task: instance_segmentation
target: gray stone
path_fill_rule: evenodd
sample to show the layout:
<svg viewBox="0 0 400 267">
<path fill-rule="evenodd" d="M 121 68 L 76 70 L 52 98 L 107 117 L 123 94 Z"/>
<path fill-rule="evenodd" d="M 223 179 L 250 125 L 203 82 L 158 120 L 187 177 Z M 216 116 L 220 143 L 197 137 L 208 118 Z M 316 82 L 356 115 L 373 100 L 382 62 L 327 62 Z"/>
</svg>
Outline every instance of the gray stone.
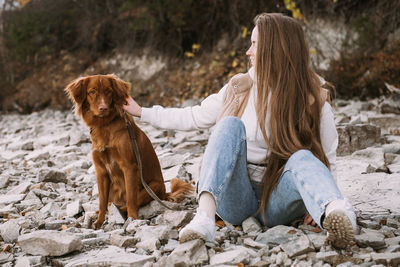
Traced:
<svg viewBox="0 0 400 267">
<path fill-rule="evenodd" d="M 379 251 L 379 252 L 388 253 L 400 252 L 400 245 L 389 245 L 391 246 L 387 246 L 386 249 L 382 250 L 384 251 L 380 250 Z"/>
<path fill-rule="evenodd" d="M 257 242 L 250 238 L 245 238 L 243 241 L 243 243 L 244 245 L 258 249 L 264 248 L 267 247 L 266 245 L 259 242 Z"/>
<path fill-rule="evenodd" d="M 7 192 L 7 193 L 5 194 L 10 195 L 25 194 L 28 189 L 32 183 L 28 181 L 29 182 L 23 182 L 18 185 Z"/>
<path fill-rule="evenodd" d="M 210 257 L 210 265 L 217 265 L 224 264 L 235 265 L 239 263 L 248 264 L 250 261 L 251 256 L 252 256 L 256 253 L 251 253 L 249 249 L 242 247 L 235 248 L 237 249 L 216 254 L 214 256 Z"/>
<path fill-rule="evenodd" d="M 111 234 L 110 237 L 110 243 L 113 245 L 120 247 L 129 247 L 137 243 L 138 241 L 137 239 L 131 236 L 124 236 L 117 234 Z"/>
<path fill-rule="evenodd" d="M 352 117 L 350 121 L 349 122 L 349 123 L 354 125 L 359 124 L 368 123 L 368 117 L 363 114 L 359 114 L 357 115 Z"/>
<path fill-rule="evenodd" d="M 167 169 L 163 169 L 162 171 L 164 180 L 165 182 L 169 181 L 174 178 L 177 178 L 180 170 L 182 167 L 182 165 L 180 164 Z"/>
<path fill-rule="evenodd" d="M 64 258 L 56 258 L 52 260 L 53 265 L 68 267 L 87 266 L 120 266 L 141 267 L 150 261 L 150 263 L 154 262 L 154 256 L 145 255 L 141 255 L 127 252 L 123 249 L 113 246 L 111 246 L 106 248 L 93 250 L 80 254 L 76 256 Z"/>
<path fill-rule="evenodd" d="M 356 259 L 358 259 L 362 261 L 367 262 L 371 261 L 371 254 L 370 252 L 366 252 L 366 253 L 363 251 L 357 253 L 353 253 L 353 257 Z"/>
<path fill-rule="evenodd" d="M 0 205 L 7 205 L 13 203 L 17 203 L 21 201 L 25 198 L 25 194 L 17 194 L 13 195 L 1 195 L 0 198 Z"/>
<path fill-rule="evenodd" d="M 0 255 L 0 264 L 2 264 L 2 266 L 7 266 L 3 263 L 8 263 L 13 261 L 14 259 L 14 257 L 12 253 L 5 252 L 1 252 Z"/>
<path fill-rule="evenodd" d="M 393 228 L 398 229 L 400 224 L 399 221 L 391 218 L 389 218 L 386 220 L 386 224 L 388 227 L 392 227 Z"/>
<path fill-rule="evenodd" d="M 166 208 L 161 205 L 161 204 L 154 200 L 148 204 L 144 206 L 139 209 L 139 217 L 142 219 L 149 219 L 155 217 L 160 214 L 167 210 Z M 180 205 L 179 203 L 175 203 L 166 201 L 162 201 L 164 204 L 168 206 L 173 208 L 175 207 L 179 207 Z"/>
<path fill-rule="evenodd" d="M 380 229 L 381 227 L 381 226 L 378 222 L 370 220 L 359 220 L 358 223 L 360 226 L 371 229 Z"/>
<path fill-rule="evenodd" d="M 47 160 L 50 158 L 50 154 L 49 152 L 35 151 L 31 153 L 24 158 L 27 160 L 32 160 L 34 162 L 42 161 Z"/>
<path fill-rule="evenodd" d="M 68 217 L 73 217 L 81 212 L 82 208 L 80 200 L 79 199 L 73 202 L 68 204 L 66 208 L 66 212 Z"/>
<path fill-rule="evenodd" d="M 57 198 L 58 195 L 59 197 L 59 194 L 55 192 L 48 191 L 39 189 L 34 189 L 30 192 L 32 192 L 42 199 L 45 198 L 49 198 L 53 199 Z"/>
<path fill-rule="evenodd" d="M 395 236 L 397 237 L 390 238 L 386 238 L 385 241 L 386 245 L 389 246 L 396 245 L 400 245 L 400 236 Z"/>
<path fill-rule="evenodd" d="M 4 216 L 3 217 L 10 215 L 8 214 L 18 214 L 18 210 L 14 207 L 14 204 L 10 204 L 2 208 L 0 208 L 0 216 Z"/>
<path fill-rule="evenodd" d="M 397 157 L 400 153 L 400 144 L 396 143 L 391 143 L 393 144 L 385 144 L 382 146 L 385 154 L 390 154 L 387 156 L 391 157 L 391 160 L 387 163 L 389 164 L 393 163 L 396 158 L 397 160 Z"/>
<path fill-rule="evenodd" d="M 137 243 L 136 243 L 135 247 L 138 248 L 144 249 L 150 251 L 154 251 L 159 249 L 161 245 L 160 241 L 159 239 L 155 237 L 151 237 L 151 238 L 144 239 L 141 241 Z"/>
<path fill-rule="evenodd" d="M 40 209 L 44 206 L 39 198 L 33 199 L 29 199 L 25 198 L 25 199 L 20 202 L 20 203 L 14 205 L 18 208 L 18 209 L 22 211 L 22 213 L 25 213 L 30 210 L 35 210 Z"/>
<path fill-rule="evenodd" d="M 20 256 L 16 259 L 15 266 L 16 267 L 27 267 L 40 266 L 44 266 L 45 264 L 45 257 L 43 256 Z"/>
<path fill-rule="evenodd" d="M 27 141 L 29 142 L 24 142 L 26 143 L 22 144 L 21 149 L 23 150 L 27 150 L 31 151 L 34 150 L 34 145 L 33 141 Z"/>
<path fill-rule="evenodd" d="M 288 254 L 289 257 L 293 257 L 301 255 L 310 252 L 314 251 L 314 248 L 311 243 L 307 236 L 303 235 L 298 238 L 286 243 L 280 245 L 283 251 Z"/>
<path fill-rule="evenodd" d="M 400 262 L 400 252 L 397 252 L 393 253 L 373 253 L 371 254 L 372 260 L 379 264 L 383 264 L 389 266 L 399 266 Z"/>
<path fill-rule="evenodd" d="M 108 219 L 107 219 L 109 223 L 114 224 L 124 224 L 126 219 L 125 219 L 123 215 L 118 208 L 112 203 L 108 208 Z"/>
<path fill-rule="evenodd" d="M 360 235 L 356 235 L 355 237 L 355 241 L 356 241 L 358 246 L 363 247 L 371 247 L 375 249 L 379 249 L 385 247 L 385 240 L 383 234 L 370 232 L 368 233 L 363 233 Z"/>
<path fill-rule="evenodd" d="M 321 249 L 322 246 L 324 246 L 326 238 L 326 235 L 316 234 L 307 234 L 308 239 L 309 239 L 314 247 L 317 251 Z"/>
<path fill-rule="evenodd" d="M 90 168 L 92 165 L 92 163 L 88 161 L 83 161 L 81 164 L 81 168 L 83 169 L 87 169 L 86 170 Z"/>
<path fill-rule="evenodd" d="M 248 218 L 242 222 L 242 226 L 243 232 L 247 233 L 261 231 L 261 226 L 259 222 L 256 218 L 252 217 L 250 217 Z"/>
<path fill-rule="evenodd" d="M 7 187 L 9 183 L 9 177 L 4 175 L 0 175 L 0 189 Z"/>
<path fill-rule="evenodd" d="M 15 267 L 30 267 L 32 266 L 28 258 L 26 257 L 18 257 L 15 264 Z"/>
<path fill-rule="evenodd" d="M 82 203 L 82 207 L 85 212 L 96 212 L 98 209 L 98 205 L 99 207 L 98 203 L 90 202 L 85 202 L 87 203 Z"/>
<path fill-rule="evenodd" d="M 40 210 L 41 213 L 46 216 L 47 214 L 54 217 L 58 217 L 56 216 L 60 213 L 61 209 L 58 204 L 53 202 L 50 202 L 47 204 L 42 208 Z"/>
<path fill-rule="evenodd" d="M 191 153 L 181 154 L 177 154 L 169 153 L 171 154 L 166 154 L 162 156 L 159 157 L 160 164 L 162 168 L 163 169 L 164 169 L 178 165 L 179 165 L 185 162 L 185 160 L 186 160 L 191 157 Z"/>
<path fill-rule="evenodd" d="M 351 262 L 354 264 L 359 264 L 363 262 L 362 260 L 351 257 L 346 255 L 342 255 L 335 251 L 327 251 L 325 252 L 319 252 L 316 254 L 316 258 L 317 260 L 321 260 L 330 264 L 336 266 L 339 264 L 347 262 Z"/>
<path fill-rule="evenodd" d="M 70 146 L 79 145 L 83 143 L 90 143 L 90 137 L 88 132 L 85 132 L 77 130 L 78 131 L 70 131 L 69 134 L 69 144 Z"/>
<path fill-rule="evenodd" d="M 327 261 L 328 258 L 331 258 L 339 256 L 339 253 L 335 251 L 328 251 L 326 252 L 318 252 L 316 255 L 316 259 L 321 260 Z"/>
<path fill-rule="evenodd" d="M 145 225 L 135 230 L 136 231 L 135 238 L 137 238 L 142 241 L 152 239 L 157 239 L 161 241 L 167 241 L 169 238 L 171 230 L 171 226 L 165 225 L 151 226 Z"/>
<path fill-rule="evenodd" d="M 337 151 L 337 155 L 341 156 L 350 154 L 357 150 L 363 149 L 380 143 L 381 137 L 381 132 L 380 127 L 374 125 L 368 124 L 358 124 L 354 125 L 348 124 L 337 126 L 337 129 L 339 137 L 339 145 Z"/>
<path fill-rule="evenodd" d="M 386 238 L 390 238 L 395 237 L 395 233 L 397 230 L 393 228 L 389 227 L 385 225 L 383 225 L 379 230 L 379 232 L 383 234 L 385 237 Z"/>
<path fill-rule="evenodd" d="M 165 252 L 171 252 L 179 246 L 179 242 L 178 241 L 173 239 L 169 239 L 167 244 L 163 247 L 162 251 Z"/>
<path fill-rule="evenodd" d="M 148 224 L 148 221 L 146 220 L 133 220 L 133 221 L 129 223 L 126 229 L 126 232 L 132 234 L 134 234 L 136 232 L 137 228 Z"/>
<path fill-rule="evenodd" d="M 354 263 L 350 262 L 345 262 L 340 264 L 339 264 L 335 267 L 349 267 L 354 266 Z"/>
<path fill-rule="evenodd" d="M 89 229 L 92 228 L 93 223 L 95 222 L 98 216 L 97 216 L 96 212 L 85 212 L 84 217 L 83 224 L 82 222 L 82 227 Z"/>
<path fill-rule="evenodd" d="M 288 255 L 287 254 L 283 252 L 279 252 L 276 257 L 276 259 L 275 264 L 279 266 L 290 266 L 290 264 L 286 265 L 285 263 L 288 259 Z"/>
<path fill-rule="evenodd" d="M 256 267 L 267 267 L 271 265 L 268 263 L 268 262 L 260 260 L 261 261 L 258 261 L 251 265 L 251 266 Z M 294 266 L 298 266 L 300 265 L 296 265 Z"/>
<path fill-rule="evenodd" d="M 57 220 L 51 219 L 45 222 L 45 229 L 48 230 L 61 230 L 61 229 L 63 225 L 66 225 L 70 222 L 66 220 Z"/>
<path fill-rule="evenodd" d="M 162 221 L 169 225 L 170 225 L 177 228 L 182 226 L 185 225 L 190 222 L 190 221 L 193 217 L 193 213 L 188 211 L 181 211 L 167 210 L 163 213 L 162 217 Z"/>
<path fill-rule="evenodd" d="M 175 248 L 173 252 L 167 257 L 167 266 L 186 266 L 201 265 L 207 262 L 209 258 L 208 257 L 207 250 L 205 246 L 203 241 L 197 239 L 181 244 Z"/>
<path fill-rule="evenodd" d="M 8 243 L 13 243 L 17 241 L 21 228 L 17 221 L 18 220 L 10 220 L 0 225 L 0 233 L 3 240 Z"/>
<path fill-rule="evenodd" d="M 37 178 L 39 182 L 44 182 L 63 183 L 67 183 L 68 181 L 66 173 L 58 170 L 56 169 L 51 169 L 45 168 L 38 171 Z"/>
<path fill-rule="evenodd" d="M 95 237 L 82 239 L 82 245 L 86 247 L 91 247 L 91 246 L 95 247 L 102 245 L 109 244 L 109 240 L 110 241 L 108 236 L 97 236 Z"/>
<path fill-rule="evenodd" d="M 301 231 L 293 227 L 279 225 L 269 229 L 265 232 L 261 234 L 258 235 L 255 241 L 258 242 L 265 244 L 269 246 L 277 246 L 294 240 L 305 234 L 301 232 Z"/>
<path fill-rule="evenodd" d="M 380 105 L 380 111 L 382 114 L 391 113 L 396 114 L 400 114 L 400 103 L 399 105 L 398 101 L 394 101 L 390 99 L 385 99 Z"/>
<path fill-rule="evenodd" d="M 22 250 L 23 251 L 32 255 L 51 256 L 59 256 L 64 255 L 76 250 L 80 250 L 82 248 L 82 244 L 81 240 L 70 233 L 47 230 L 41 230 L 19 236 L 18 243 Z"/>
<path fill-rule="evenodd" d="M 307 267 L 312 266 L 312 262 L 310 260 L 309 262 L 300 260 L 299 259 L 295 259 L 292 264 L 291 266 L 296 267 Z"/>
</svg>

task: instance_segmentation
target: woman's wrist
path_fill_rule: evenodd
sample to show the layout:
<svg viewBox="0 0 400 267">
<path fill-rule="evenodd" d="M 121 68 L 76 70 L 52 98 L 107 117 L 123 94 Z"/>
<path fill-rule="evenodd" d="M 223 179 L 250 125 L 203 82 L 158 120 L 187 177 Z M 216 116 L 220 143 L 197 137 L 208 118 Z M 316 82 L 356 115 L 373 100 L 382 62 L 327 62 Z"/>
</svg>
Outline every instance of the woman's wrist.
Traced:
<svg viewBox="0 0 400 267">
<path fill-rule="evenodd" d="M 140 106 L 139 105 L 136 113 L 136 117 L 141 118 L 142 112 L 142 107 Z"/>
</svg>

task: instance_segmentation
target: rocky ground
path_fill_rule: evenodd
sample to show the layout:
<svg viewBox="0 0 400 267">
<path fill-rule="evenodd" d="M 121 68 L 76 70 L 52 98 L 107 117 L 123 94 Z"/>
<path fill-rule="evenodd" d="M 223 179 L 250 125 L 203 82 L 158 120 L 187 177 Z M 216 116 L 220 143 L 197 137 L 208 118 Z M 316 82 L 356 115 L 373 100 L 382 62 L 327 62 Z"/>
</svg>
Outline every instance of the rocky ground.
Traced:
<svg viewBox="0 0 400 267">
<path fill-rule="evenodd" d="M 352 247 L 346 251 L 339 251 L 324 244 L 326 233 L 316 228 L 295 223 L 291 226 L 279 226 L 268 229 L 259 225 L 253 218 L 248 218 L 241 226 L 218 222 L 216 243 L 206 243 L 199 240 L 178 244 L 178 230 L 192 218 L 196 205 L 195 195 L 191 196 L 178 206 L 185 207 L 180 211 L 168 211 L 154 201 L 139 211 L 141 219 L 130 222 L 125 233 L 122 229 L 124 219 L 116 207 L 111 206 L 107 221 L 100 230 L 94 230 L 90 227 L 98 207 L 98 194 L 94 169 L 91 161 L 89 131 L 72 112 L 46 110 L 28 115 L 0 115 L 0 130 L 0 265 L 5 266 L 211 266 L 385 266 L 397 266 L 400 262 L 400 121 L 399 115 L 387 113 L 387 105 L 398 109 L 395 101 L 376 99 L 369 102 L 345 101 L 335 100 L 336 120 L 340 137 L 337 165 L 337 176 L 339 187 L 355 206 L 361 230 Z M 177 177 L 193 183 L 197 178 L 199 163 L 209 135 L 208 131 L 179 132 L 162 130 L 138 123 L 151 139 L 160 160 L 167 187 L 170 179 Z"/>
</svg>

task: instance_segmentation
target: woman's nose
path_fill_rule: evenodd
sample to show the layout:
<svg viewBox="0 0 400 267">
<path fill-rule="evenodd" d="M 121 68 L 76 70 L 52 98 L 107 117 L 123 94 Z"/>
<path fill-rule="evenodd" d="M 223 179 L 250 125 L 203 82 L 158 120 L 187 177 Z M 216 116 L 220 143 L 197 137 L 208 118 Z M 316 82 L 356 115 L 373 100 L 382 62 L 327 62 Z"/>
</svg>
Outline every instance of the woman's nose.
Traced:
<svg viewBox="0 0 400 267">
<path fill-rule="evenodd" d="M 251 48 L 250 48 L 246 51 L 246 55 L 249 56 L 251 55 Z"/>
</svg>

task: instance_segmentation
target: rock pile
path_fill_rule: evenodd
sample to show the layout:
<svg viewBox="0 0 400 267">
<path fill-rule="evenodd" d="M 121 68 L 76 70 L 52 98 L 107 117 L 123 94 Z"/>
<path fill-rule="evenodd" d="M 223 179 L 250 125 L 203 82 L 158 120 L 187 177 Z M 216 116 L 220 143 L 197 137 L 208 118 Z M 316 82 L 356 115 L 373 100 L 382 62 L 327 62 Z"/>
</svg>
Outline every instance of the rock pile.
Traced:
<svg viewBox="0 0 400 267">
<path fill-rule="evenodd" d="M 341 140 L 337 168 L 337 176 L 339 187 L 355 206 L 361 230 L 350 250 L 338 251 L 325 244 L 325 232 L 311 226 L 300 225 L 295 222 L 290 226 L 262 227 L 252 216 L 239 225 L 218 222 L 216 243 L 205 243 L 199 239 L 179 245 L 178 233 L 182 226 L 189 222 L 195 212 L 196 202 L 194 195 L 177 205 L 185 209 L 178 211 L 167 210 L 154 201 L 139 210 L 140 219 L 132 221 L 123 231 L 124 215 L 114 206 L 110 206 L 107 220 L 101 230 L 93 230 L 91 226 L 96 217 L 98 205 L 98 193 L 93 165 L 91 160 L 89 130 L 70 112 L 47 110 L 27 115 L 1 115 L 0 120 L 0 210 L 0 265 L 5 266 L 116 266 L 268 266 L 397 266 L 400 262 L 400 137 L 396 134 L 400 126 L 400 120 L 391 114 L 380 114 L 378 100 L 367 103 L 337 100 L 335 110 Z M 159 130 L 147 125 L 138 123 L 151 139 L 159 157 L 167 187 L 174 176 L 192 183 L 197 180 L 201 157 L 208 139 L 209 131 L 198 131 L 184 132 Z"/>
</svg>

